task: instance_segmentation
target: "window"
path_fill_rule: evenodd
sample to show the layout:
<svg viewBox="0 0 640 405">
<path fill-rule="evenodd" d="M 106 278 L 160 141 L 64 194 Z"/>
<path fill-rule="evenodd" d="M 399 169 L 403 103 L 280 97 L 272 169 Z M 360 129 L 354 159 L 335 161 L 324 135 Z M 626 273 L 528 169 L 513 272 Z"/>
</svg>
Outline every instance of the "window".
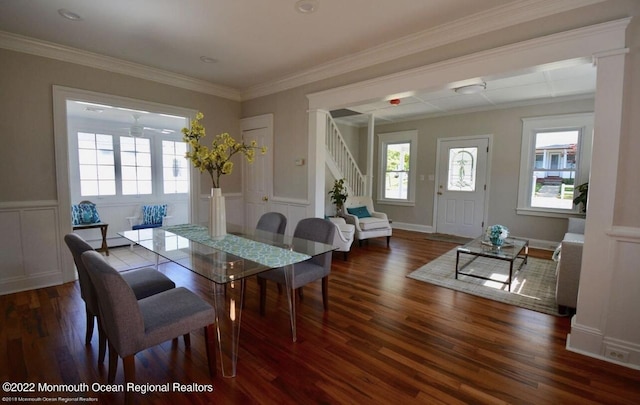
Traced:
<svg viewBox="0 0 640 405">
<path fill-rule="evenodd" d="M 98 134 L 82 132 L 78 132 L 78 158 L 81 196 L 104 196 L 116 194 L 114 150 L 113 143 L 113 137 L 109 135 Z"/>
<path fill-rule="evenodd" d="M 152 193 L 152 172 L 151 157 L 150 140 L 146 138 L 120 137 L 121 174 L 122 190 L 122 195 L 143 195 Z"/>
<path fill-rule="evenodd" d="M 76 130 L 75 141 L 70 147 L 77 150 L 71 164 L 73 177 L 78 176 L 80 187 L 74 191 L 77 200 L 87 197 L 147 196 L 152 194 L 167 195 L 188 194 L 190 185 L 189 166 L 185 156 L 187 149 L 186 143 L 176 140 L 176 134 L 160 134 L 148 137 L 119 136 L 117 130 L 102 129 L 94 134 L 85 128 Z"/>
<path fill-rule="evenodd" d="M 518 200 L 518 213 L 528 215 L 565 216 L 566 214 L 579 213 L 578 208 L 573 203 L 575 187 L 588 181 L 590 164 L 593 124 L 593 114 L 589 113 L 523 119 L 522 147 L 519 191 Z"/>
<path fill-rule="evenodd" d="M 185 155 L 187 151 L 187 147 L 186 143 L 182 142 L 169 141 L 163 140 L 162 145 L 163 175 L 163 186 L 165 194 L 187 193 L 189 185 L 188 170 L 188 163 Z"/>
<path fill-rule="evenodd" d="M 417 131 L 404 131 L 395 133 L 379 134 L 380 166 L 380 180 L 378 186 L 378 199 L 388 203 L 413 204 L 415 191 L 415 156 L 417 148 Z"/>
</svg>

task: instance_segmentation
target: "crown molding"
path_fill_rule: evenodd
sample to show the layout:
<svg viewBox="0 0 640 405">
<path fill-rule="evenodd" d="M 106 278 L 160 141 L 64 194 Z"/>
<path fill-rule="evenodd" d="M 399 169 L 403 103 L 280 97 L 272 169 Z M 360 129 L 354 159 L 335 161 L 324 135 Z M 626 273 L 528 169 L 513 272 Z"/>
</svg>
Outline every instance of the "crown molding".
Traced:
<svg viewBox="0 0 640 405">
<path fill-rule="evenodd" d="M 155 68 L 115 58 L 23 36 L 3 31 L 0 31 L 0 48 L 49 58 L 139 78 L 220 97 L 236 101 L 241 101 L 240 92 L 236 89 L 224 86 Z"/>
<path fill-rule="evenodd" d="M 631 17 L 576 29 L 533 39 L 451 59 L 420 67 L 313 93 L 307 95 L 310 109 L 323 108 L 338 108 L 365 100 L 379 98 L 382 92 L 394 92 L 410 90 L 418 79 L 426 83 L 433 81 L 435 76 L 447 83 L 465 78 L 468 63 L 482 65 L 485 69 L 494 70 L 503 68 L 501 64 L 505 55 L 522 55 L 534 53 L 544 53 L 551 63 L 561 54 L 562 59 L 582 58 L 593 54 L 599 49 L 624 50 L 626 28 L 631 21 Z M 531 67 L 524 59 L 518 59 L 519 64 Z M 334 105 L 337 98 L 344 104 Z M 561 50 L 571 48 L 571 54 Z"/>
<path fill-rule="evenodd" d="M 6 32 L 0 30 L 0 48 L 36 55 L 139 78 L 237 101 L 252 99 L 297 87 L 417 53 L 493 31 L 578 8 L 605 1 L 606 0 L 520 0 L 487 10 L 359 52 L 321 64 L 317 66 L 274 81 L 250 87 L 241 91 L 237 89 L 143 65 L 70 47 Z"/>
<path fill-rule="evenodd" d="M 574 9 L 605 1 L 606 0 L 519 0 L 507 5 L 495 7 L 454 21 L 361 51 L 345 57 L 339 58 L 278 80 L 250 87 L 242 91 L 242 99 L 247 100 L 286 90 L 353 71 L 389 61 L 483 34 Z"/>
</svg>

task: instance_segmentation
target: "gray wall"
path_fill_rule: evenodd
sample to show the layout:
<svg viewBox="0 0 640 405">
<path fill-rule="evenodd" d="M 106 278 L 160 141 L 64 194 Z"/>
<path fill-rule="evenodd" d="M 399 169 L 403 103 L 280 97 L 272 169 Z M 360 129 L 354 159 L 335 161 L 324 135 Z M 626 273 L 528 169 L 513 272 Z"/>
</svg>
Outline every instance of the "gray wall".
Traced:
<svg viewBox="0 0 640 405">
<path fill-rule="evenodd" d="M 240 103 L 218 97 L 139 79 L 132 77 L 37 56 L 0 49 L 0 137 L 2 146 L 0 153 L 0 202 L 43 200 L 57 200 L 54 143 L 52 85 L 58 85 L 199 110 L 205 114 L 204 124 L 209 135 L 224 132 L 239 135 Z M 225 180 L 225 191 L 240 191 L 239 173 Z M 211 188 L 208 176 L 202 176 L 202 190 Z"/>
<path fill-rule="evenodd" d="M 567 221 L 563 219 L 517 215 L 515 211 L 518 193 L 522 131 L 522 118 L 540 116 L 593 111 L 593 100 L 576 101 L 496 110 L 459 115 L 455 115 L 377 126 L 375 131 L 376 135 L 375 156 L 378 156 L 377 134 L 414 129 L 418 131 L 417 174 L 426 176 L 424 182 L 417 177 L 416 205 L 412 207 L 378 204 L 376 208 L 386 213 L 397 222 L 434 226 L 433 213 L 434 192 L 435 181 L 428 181 L 430 175 L 436 173 L 437 139 L 492 134 L 492 156 L 489 191 L 489 206 L 487 224 L 498 223 L 507 224 L 512 234 L 530 238 L 551 241 L 560 241 L 566 229 Z M 374 172 L 376 179 L 379 168 L 377 158 L 374 162 Z"/>
</svg>

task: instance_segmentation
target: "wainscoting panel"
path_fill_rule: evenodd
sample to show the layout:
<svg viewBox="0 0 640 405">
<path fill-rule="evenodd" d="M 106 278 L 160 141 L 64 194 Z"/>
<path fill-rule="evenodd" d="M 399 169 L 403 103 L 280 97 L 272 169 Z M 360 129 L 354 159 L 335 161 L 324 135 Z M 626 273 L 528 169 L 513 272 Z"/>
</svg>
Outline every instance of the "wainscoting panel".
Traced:
<svg viewBox="0 0 640 405">
<path fill-rule="evenodd" d="M 299 221 L 310 216 L 309 213 L 309 202 L 305 200 L 299 200 L 278 198 L 274 198 L 270 201 L 271 205 L 271 211 L 282 213 L 287 219 L 287 224 L 285 234 L 288 235 L 293 235 L 296 226 Z"/>
<path fill-rule="evenodd" d="M 60 251 L 59 231 L 57 206 L 55 202 L 43 201 L 44 202 L 5 203 L 0 206 L 0 227 L 3 231 L 0 240 L 1 257 L 0 266 L 0 294 L 2 294 L 54 285 L 62 283 L 63 278 Z"/>
</svg>

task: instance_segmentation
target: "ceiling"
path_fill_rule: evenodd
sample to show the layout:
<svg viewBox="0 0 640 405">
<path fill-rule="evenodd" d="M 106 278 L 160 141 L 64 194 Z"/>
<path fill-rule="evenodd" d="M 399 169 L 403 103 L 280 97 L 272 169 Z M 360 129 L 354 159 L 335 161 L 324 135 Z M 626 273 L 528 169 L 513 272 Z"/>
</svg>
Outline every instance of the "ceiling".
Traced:
<svg viewBox="0 0 640 405">
<path fill-rule="evenodd" d="M 542 0 L 303 0 L 313 3 L 316 9 L 313 13 L 301 13 L 296 8 L 296 0 L 244 1 L 214 0 L 191 0 L 184 2 L 169 0 L 120 0 L 98 1 L 74 0 L 0 0 L 0 34 L 15 34 L 148 67 L 210 83 L 242 93 L 249 89 L 290 80 L 333 63 L 366 59 L 367 52 L 375 54 L 382 46 L 386 51 L 412 40 L 416 42 L 439 35 L 450 36 L 476 23 L 490 20 L 493 28 L 498 18 L 507 26 L 532 17 L 577 7 L 576 2 L 556 0 L 551 4 Z M 374 113 L 379 121 L 392 122 L 422 115 L 438 115 L 461 111 L 493 108 L 514 103 L 535 102 L 566 97 L 588 97 L 595 89 L 595 69 L 586 64 L 578 66 L 573 62 L 571 67 L 553 66 L 497 77 L 476 79 L 486 82 L 486 91 L 472 95 L 457 95 L 450 87 L 420 92 L 402 98 L 400 105 L 392 108 L 385 99 L 349 108 L 361 113 Z M 130 112 L 112 111 L 101 115 L 102 119 L 121 113 L 117 119 L 123 122 L 131 118 Z M 81 18 L 75 21 L 64 18 L 60 12 L 65 9 Z M 352 116 L 349 123 L 360 125 L 362 117 Z M 516 10 L 519 18 L 505 18 Z M 210 58 L 213 63 L 202 62 L 201 57 Z M 77 114 L 96 113 L 80 109 Z M 585 0 L 585 5 L 601 0 Z"/>
<path fill-rule="evenodd" d="M 464 94 L 456 92 L 453 84 L 446 88 L 417 92 L 396 98 L 400 104 L 393 104 L 388 100 L 380 100 L 349 107 L 352 115 L 345 111 L 337 113 L 343 117 L 336 118 L 337 122 L 358 126 L 367 126 L 369 118 L 367 114 L 374 114 L 377 125 L 419 118 L 424 118 L 532 104 L 538 104 L 554 101 L 589 98 L 595 97 L 596 69 L 591 62 L 577 60 L 535 68 L 528 72 L 519 74 L 507 73 L 497 78 L 478 78 L 463 84 L 467 85 L 473 83 L 484 84 L 485 89 L 473 94 Z"/>
<path fill-rule="evenodd" d="M 5 0 L 0 2 L 0 30 L 22 35 L 153 67 L 241 90 L 248 87 L 278 79 L 316 66 L 321 63 L 351 55 L 356 52 L 492 8 L 510 3 L 515 0 L 348 0 L 316 0 L 317 11 L 305 14 L 295 9 L 296 0 L 242 1 L 224 0 L 192 0 L 180 2 L 173 0 L 118 0 L 98 1 L 76 0 Z M 59 14 L 58 9 L 67 9 L 82 18 L 77 21 L 67 20 Z M 202 56 L 214 59 L 216 63 L 203 63 Z"/>
</svg>

